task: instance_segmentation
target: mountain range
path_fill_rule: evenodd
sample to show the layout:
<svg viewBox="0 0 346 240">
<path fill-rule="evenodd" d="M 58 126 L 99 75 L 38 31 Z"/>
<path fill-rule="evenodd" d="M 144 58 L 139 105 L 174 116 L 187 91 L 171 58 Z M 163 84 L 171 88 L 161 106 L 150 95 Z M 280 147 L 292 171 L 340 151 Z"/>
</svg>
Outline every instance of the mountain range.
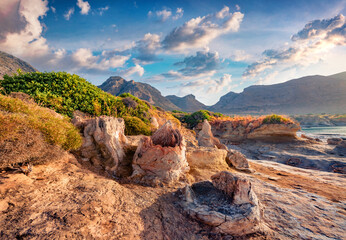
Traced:
<svg viewBox="0 0 346 240">
<path fill-rule="evenodd" d="M 346 113 L 346 72 L 342 72 L 334 75 L 326 76 L 317 75 L 304 77 L 277 84 L 269 85 L 253 85 L 246 88 L 240 93 L 230 92 L 221 97 L 215 105 L 207 106 L 197 100 L 195 96 L 191 94 L 181 97 L 173 95 L 163 96 L 159 90 L 152 86 L 146 83 L 136 82 L 132 80 L 128 81 L 118 76 L 113 76 L 107 79 L 99 88 L 116 96 L 125 93 L 129 93 L 156 106 L 160 107 L 166 110 L 179 110 L 187 112 L 194 112 L 203 109 L 226 114 L 266 114 L 270 113 L 287 114 L 306 114 L 311 113 L 315 114 L 326 113 L 333 114 Z M 26 62 L 9 54 L 0 51 L 0 79 L 6 74 L 14 74 L 19 68 L 24 72 L 33 72 L 37 70 Z"/>
<path fill-rule="evenodd" d="M 26 62 L 18 58 L 4 52 L 0 51 L 0 79 L 3 79 L 3 76 L 7 74 L 8 75 L 12 74 L 17 72 L 17 69 L 21 69 L 24 72 L 36 72 L 37 70 L 29 64 Z"/>
</svg>

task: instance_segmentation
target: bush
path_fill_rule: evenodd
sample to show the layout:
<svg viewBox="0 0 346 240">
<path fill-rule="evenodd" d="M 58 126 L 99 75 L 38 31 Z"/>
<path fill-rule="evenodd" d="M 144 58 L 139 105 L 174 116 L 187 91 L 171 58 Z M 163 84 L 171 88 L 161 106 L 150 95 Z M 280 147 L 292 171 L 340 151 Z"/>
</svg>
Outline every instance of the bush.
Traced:
<svg viewBox="0 0 346 240">
<path fill-rule="evenodd" d="M 288 118 L 286 118 L 280 115 L 272 114 L 273 115 L 266 116 L 263 120 L 263 124 L 284 124 L 292 122 L 293 121 Z"/>
<path fill-rule="evenodd" d="M 216 118 L 224 117 L 225 116 L 220 113 L 216 113 L 205 110 L 200 110 L 191 114 L 180 111 L 175 110 L 173 111 L 172 112 L 173 116 L 180 120 L 181 122 L 186 124 L 188 128 L 193 128 L 199 123 L 204 121 L 204 119 L 207 119 L 209 121 L 210 121 Z"/>
<path fill-rule="evenodd" d="M 125 122 L 125 135 L 141 135 L 139 134 L 147 135 L 147 136 L 151 135 L 151 127 L 146 124 L 140 119 L 137 117 L 126 116 L 123 118 Z"/>
<path fill-rule="evenodd" d="M 120 117 L 130 116 L 138 118 L 150 129 L 150 121 L 149 104 L 135 97 L 128 93 L 124 93 L 119 97 L 117 97 L 105 92 L 77 75 L 64 72 L 26 73 L 24 74 L 19 71 L 13 76 L 4 75 L 4 79 L 0 83 L 0 88 L 3 93 L 20 92 L 26 93 L 33 97 L 36 102 L 43 106 L 50 108 L 59 113 L 67 116 L 72 117 L 74 111 L 77 110 L 95 116 L 105 115 L 109 116 Z M 129 98 L 137 103 L 127 107 L 124 103 L 129 104 Z"/>
</svg>

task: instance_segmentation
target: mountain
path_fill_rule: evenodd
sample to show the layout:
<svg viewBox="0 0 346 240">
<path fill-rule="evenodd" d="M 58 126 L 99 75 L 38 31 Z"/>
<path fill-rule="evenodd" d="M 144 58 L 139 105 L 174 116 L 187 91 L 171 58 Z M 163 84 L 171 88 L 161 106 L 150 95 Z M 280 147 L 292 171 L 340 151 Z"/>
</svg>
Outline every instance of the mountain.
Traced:
<svg viewBox="0 0 346 240">
<path fill-rule="evenodd" d="M 113 76 L 108 79 L 101 85 L 98 87 L 103 90 L 113 95 L 117 96 L 123 93 L 129 93 L 156 106 L 160 107 L 166 110 L 180 110 L 179 108 L 163 96 L 160 91 L 148 84 L 144 83 L 136 82 L 132 80 L 128 81 L 118 76 Z"/>
<path fill-rule="evenodd" d="M 17 73 L 17 69 L 21 69 L 24 72 L 36 72 L 37 70 L 29 64 L 22 60 L 18 58 L 4 52 L 0 51 L 0 79 L 3 79 L 3 76 L 6 74 L 11 75 L 9 74 Z"/>
<path fill-rule="evenodd" d="M 194 112 L 202 109 L 206 109 L 207 107 L 207 106 L 197 100 L 194 95 L 190 94 L 183 97 L 179 97 L 174 95 L 170 95 L 166 96 L 167 99 L 177 106 L 183 111 L 188 112 Z"/>
<path fill-rule="evenodd" d="M 243 92 L 239 93 L 230 92 L 220 98 L 219 102 L 209 108 L 212 111 L 216 111 L 229 114 L 264 114 L 273 112 L 283 114 L 293 114 L 324 113 L 336 114 L 346 112 L 346 71 L 338 74 L 327 76 L 322 76 L 318 75 L 312 76 L 308 76 L 278 84 L 270 85 L 255 85 L 245 88 Z"/>
</svg>

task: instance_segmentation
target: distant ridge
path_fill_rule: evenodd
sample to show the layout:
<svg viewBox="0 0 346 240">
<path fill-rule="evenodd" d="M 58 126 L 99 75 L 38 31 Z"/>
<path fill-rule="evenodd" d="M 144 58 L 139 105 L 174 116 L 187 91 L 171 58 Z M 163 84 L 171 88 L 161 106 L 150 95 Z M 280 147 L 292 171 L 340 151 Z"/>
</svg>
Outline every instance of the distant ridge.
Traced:
<svg viewBox="0 0 346 240">
<path fill-rule="evenodd" d="M 190 94 L 183 97 L 179 97 L 174 95 L 169 95 L 165 97 L 177 106 L 183 111 L 188 112 L 194 112 L 202 109 L 206 109 L 207 107 L 207 106 L 197 100 L 194 95 Z"/>
<path fill-rule="evenodd" d="M 160 91 L 148 84 L 144 83 L 136 82 L 132 80 L 128 81 L 118 76 L 112 76 L 106 80 L 103 84 L 98 87 L 113 95 L 117 96 L 123 93 L 129 93 L 156 106 L 160 107 L 166 110 L 180 110 L 180 108 L 175 105 L 163 96 Z"/>
<path fill-rule="evenodd" d="M 0 79 L 3 79 L 3 76 L 7 74 L 8 75 L 10 75 L 14 73 L 17 73 L 17 69 L 21 69 L 24 72 L 34 72 L 39 71 L 26 62 L 14 56 L 4 52 L 0 51 Z"/>
<path fill-rule="evenodd" d="M 329 113 L 331 114 L 346 113 L 346 72 L 343 72 L 328 76 L 313 75 L 291 80 L 283 83 L 271 85 L 255 85 L 245 88 L 243 92 L 239 93 L 230 92 L 220 98 L 218 102 L 209 108 L 209 110 L 221 112 L 227 114 L 265 114 L 269 113 L 290 114 Z"/>
</svg>

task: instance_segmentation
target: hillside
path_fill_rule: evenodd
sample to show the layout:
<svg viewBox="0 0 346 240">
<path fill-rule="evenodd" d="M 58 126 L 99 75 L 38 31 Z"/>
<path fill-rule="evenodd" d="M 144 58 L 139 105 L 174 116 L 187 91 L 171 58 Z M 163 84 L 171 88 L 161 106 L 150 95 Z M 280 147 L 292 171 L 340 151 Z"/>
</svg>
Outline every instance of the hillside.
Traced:
<svg viewBox="0 0 346 240">
<path fill-rule="evenodd" d="M 123 93 L 129 93 L 156 106 L 158 106 L 166 110 L 179 110 L 179 108 L 172 103 L 163 96 L 160 91 L 148 84 L 133 81 L 128 81 L 118 76 L 113 76 L 108 79 L 101 85 L 98 87 L 103 90 L 113 95 L 117 96 Z"/>
<path fill-rule="evenodd" d="M 274 112 L 280 114 L 294 114 L 323 113 L 336 114 L 346 112 L 346 72 L 341 73 L 329 76 L 322 76 L 318 75 L 312 76 L 308 76 L 278 84 L 262 86 L 256 85 L 245 88 L 243 92 L 239 93 L 230 92 L 220 98 L 219 102 L 209 108 L 210 110 L 224 113 L 241 114 L 262 114 Z"/>
<path fill-rule="evenodd" d="M 26 62 L 22 60 L 4 52 L 0 51 L 0 79 L 3 79 L 3 77 L 6 73 L 7 74 L 9 75 L 17 72 L 17 69 L 21 69 L 23 73 L 24 72 L 36 72 L 37 70 L 29 64 Z"/>
<path fill-rule="evenodd" d="M 183 111 L 188 112 L 195 112 L 199 110 L 206 109 L 206 106 L 202 103 L 197 100 L 194 95 L 190 94 L 183 97 L 179 97 L 174 95 L 170 95 L 166 96 L 167 99 L 177 106 Z"/>
</svg>

